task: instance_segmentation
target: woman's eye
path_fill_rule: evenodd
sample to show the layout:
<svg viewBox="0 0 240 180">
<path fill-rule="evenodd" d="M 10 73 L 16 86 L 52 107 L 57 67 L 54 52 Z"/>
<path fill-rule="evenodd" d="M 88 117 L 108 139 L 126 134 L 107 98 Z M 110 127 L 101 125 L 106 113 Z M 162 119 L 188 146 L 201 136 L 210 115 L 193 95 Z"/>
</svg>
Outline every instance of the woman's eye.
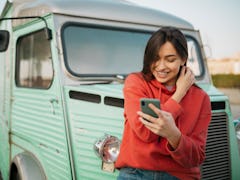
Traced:
<svg viewBox="0 0 240 180">
<path fill-rule="evenodd" d="M 167 59 L 168 62 L 173 62 L 177 59 L 175 58 L 173 59 Z"/>
</svg>

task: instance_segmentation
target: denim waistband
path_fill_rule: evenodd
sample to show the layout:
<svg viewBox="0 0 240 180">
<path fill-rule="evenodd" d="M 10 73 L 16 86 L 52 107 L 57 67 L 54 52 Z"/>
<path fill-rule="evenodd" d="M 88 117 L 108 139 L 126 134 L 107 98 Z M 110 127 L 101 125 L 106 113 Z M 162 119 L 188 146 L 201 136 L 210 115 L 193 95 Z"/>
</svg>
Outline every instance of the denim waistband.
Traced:
<svg viewBox="0 0 240 180">
<path fill-rule="evenodd" d="M 162 171 L 156 171 L 146 170 L 135 168 L 128 167 L 124 168 L 121 168 L 120 171 L 119 175 L 117 179 L 118 180 L 180 180 L 177 177 L 173 176 L 166 172 Z"/>
</svg>

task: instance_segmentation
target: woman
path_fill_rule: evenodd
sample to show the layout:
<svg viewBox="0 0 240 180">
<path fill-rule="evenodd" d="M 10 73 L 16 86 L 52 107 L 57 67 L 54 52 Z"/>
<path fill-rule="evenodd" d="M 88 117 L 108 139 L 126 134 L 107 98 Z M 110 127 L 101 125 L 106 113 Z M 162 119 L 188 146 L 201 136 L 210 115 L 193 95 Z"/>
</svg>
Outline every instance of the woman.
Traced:
<svg viewBox="0 0 240 180">
<path fill-rule="evenodd" d="M 120 169 L 118 180 L 129 179 L 142 179 L 146 180 L 151 179 L 182 179 L 186 180 L 191 179 L 200 179 L 200 166 L 205 158 L 205 151 L 207 132 L 211 117 L 211 109 L 209 97 L 205 92 L 194 84 L 195 80 L 194 74 L 189 68 L 185 66 L 188 56 L 187 42 L 183 34 L 178 29 L 171 27 L 164 27 L 153 34 L 149 40 L 145 50 L 143 68 L 141 72 L 131 74 L 127 77 L 123 91 L 125 100 L 124 109 L 125 124 L 121 147 L 119 156 L 115 164 L 116 168 Z M 161 104 L 161 110 L 152 105 L 148 106 L 158 115 L 158 119 L 153 117 L 140 111 L 140 98 L 156 98 L 160 100 Z"/>
</svg>

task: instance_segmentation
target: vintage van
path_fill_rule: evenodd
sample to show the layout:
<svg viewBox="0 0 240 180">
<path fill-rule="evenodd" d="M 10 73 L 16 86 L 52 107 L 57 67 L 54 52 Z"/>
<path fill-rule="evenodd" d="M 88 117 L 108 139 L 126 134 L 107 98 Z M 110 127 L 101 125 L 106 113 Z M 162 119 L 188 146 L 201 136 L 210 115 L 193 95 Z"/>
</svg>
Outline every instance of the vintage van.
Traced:
<svg viewBox="0 0 240 180">
<path fill-rule="evenodd" d="M 123 107 L 124 101 L 122 91 L 124 80 L 129 73 L 141 70 L 145 46 L 148 39 L 154 31 L 163 26 L 174 26 L 180 28 L 187 37 L 189 48 L 189 55 L 188 66 L 192 68 L 196 76 L 197 84 L 210 95 L 212 110 L 212 119 L 207 140 L 206 159 L 201 167 L 202 179 L 240 179 L 240 160 L 234 128 L 228 98 L 217 90 L 212 84 L 206 61 L 200 34 L 189 22 L 169 14 L 159 11 L 142 7 L 123 0 L 61 0 L 1 0 L 0 39 L 0 171 L 2 180 L 57 180 L 84 179 L 101 180 L 116 179 L 118 171 L 113 169 L 113 164 L 118 154 L 123 128 Z"/>
</svg>

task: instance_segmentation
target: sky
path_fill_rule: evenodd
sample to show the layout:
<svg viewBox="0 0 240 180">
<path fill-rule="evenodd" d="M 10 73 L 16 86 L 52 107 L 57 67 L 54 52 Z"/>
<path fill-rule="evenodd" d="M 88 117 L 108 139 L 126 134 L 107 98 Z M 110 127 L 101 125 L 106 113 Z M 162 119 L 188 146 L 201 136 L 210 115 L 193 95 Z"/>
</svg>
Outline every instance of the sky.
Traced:
<svg viewBox="0 0 240 180">
<path fill-rule="evenodd" d="M 219 59 L 229 57 L 236 57 L 236 53 L 240 59 L 240 0 L 127 0 L 133 2 L 146 7 L 157 9 L 167 12 L 180 17 L 190 22 L 196 29 L 200 31 L 203 43 L 206 47 L 207 53 L 208 58 Z M 7 0 L 0 0 L 0 12 L 1 10 L 1 5 Z"/>
<path fill-rule="evenodd" d="M 218 59 L 230 57 L 236 57 L 237 54 L 240 59 L 240 0 L 127 0 L 143 6 L 161 10 L 172 14 L 180 17 L 188 21 L 193 25 L 195 29 L 199 30 L 202 38 L 203 43 L 207 50 L 208 57 L 214 59 Z"/>
</svg>

